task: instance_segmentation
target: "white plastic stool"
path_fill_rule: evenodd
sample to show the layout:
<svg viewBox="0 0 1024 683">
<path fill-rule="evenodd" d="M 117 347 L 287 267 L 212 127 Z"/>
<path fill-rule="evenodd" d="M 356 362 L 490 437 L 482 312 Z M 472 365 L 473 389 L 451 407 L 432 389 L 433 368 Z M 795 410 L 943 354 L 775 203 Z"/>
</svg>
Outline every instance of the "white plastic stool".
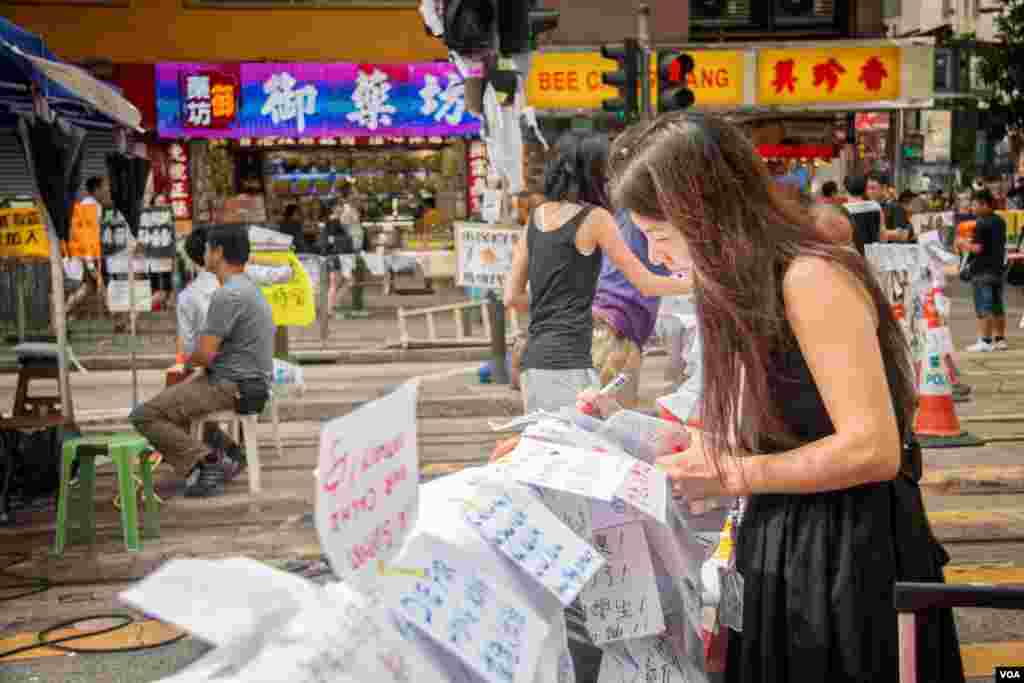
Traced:
<svg viewBox="0 0 1024 683">
<path fill-rule="evenodd" d="M 229 436 L 238 444 L 242 445 L 240 430 L 244 424 L 245 446 L 250 489 L 250 493 L 259 493 L 261 489 L 261 468 L 258 438 L 256 432 L 260 414 L 241 415 L 233 411 L 224 411 L 209 414 L 193 422 L 191 429 L 194 438 L 201 439 L 203 425 L 210 423 L 229 424 Z M 273 431 L 278 457 L 283 459 L 283 450 L 279 427 L 279 417 L 277 403 L 272 393 L 268 401 L 270 405 Z"/>
</svg>

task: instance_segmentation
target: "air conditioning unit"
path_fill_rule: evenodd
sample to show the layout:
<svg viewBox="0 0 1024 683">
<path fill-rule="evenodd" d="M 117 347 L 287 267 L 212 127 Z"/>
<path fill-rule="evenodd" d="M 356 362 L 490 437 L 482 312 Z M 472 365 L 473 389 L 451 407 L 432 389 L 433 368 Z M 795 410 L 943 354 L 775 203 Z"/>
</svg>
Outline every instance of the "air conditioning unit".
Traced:
<svg viewBox="0 0 1024 683">
<path fill-rule="evenodd" d="M 753 22 L 752 7 L 754 0 L 690 0 L 690 16 L 692 24 L 696 27 L 706 28 L 730 26 L 734 27 L 751 26 Z"/>
<path fill-rule="evenodd" d="M 1000 13 L 1006 9 L 1006 4 L 1001 0 L 977 0 L 977 11 L 980 13 Z"/>
<path fill-rule="evenodd" d="M 774 20 L 775 26 L 780 28 L 791 27 L 802 27 L 810 25 L 834 24 L 837 19 L 837 0 L 773 0 Z"/>
</svg>

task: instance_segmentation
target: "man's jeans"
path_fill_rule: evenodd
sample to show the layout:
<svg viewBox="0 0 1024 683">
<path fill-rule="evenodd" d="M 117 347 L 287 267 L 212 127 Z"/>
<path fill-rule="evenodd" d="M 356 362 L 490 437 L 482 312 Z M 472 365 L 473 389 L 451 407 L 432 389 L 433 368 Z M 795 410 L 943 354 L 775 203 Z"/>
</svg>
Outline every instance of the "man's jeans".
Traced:
<svg viewBox="0 0 1024 683">
<path fill-rule="evenodd" d="M 162 454 L 165 461 L 172 465 L 179 476 L 186 477 L 194 466 L 210 452 L 209 446 L 193 438 L 189 428 L 193 421 L 215 412 L 234 410 L 237 404 L 238 387 L 235 383 L 218 381 L 212 384 L 207 375 L 203 374 L 195 379 L 169 387 L 152 399 L 134 410 L 131 416 L 131 420 L 136 429 Z"/>
</svg>

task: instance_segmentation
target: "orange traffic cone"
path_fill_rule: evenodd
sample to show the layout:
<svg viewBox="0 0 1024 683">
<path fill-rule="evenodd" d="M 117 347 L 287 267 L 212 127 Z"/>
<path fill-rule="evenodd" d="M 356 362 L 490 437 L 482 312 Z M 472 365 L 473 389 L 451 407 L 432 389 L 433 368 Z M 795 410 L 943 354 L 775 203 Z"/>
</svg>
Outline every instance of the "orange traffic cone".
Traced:
<svg viewBox="0 0 1024 683">
<path fill-rule="evenodd" d="M 919 372 L 919 402 L 914 424 L 914 432 L 922 446 L 931 448 L 980 445 L 984 442 L 963 431 L 954 408 L 952 389 L 943 359 L 943 351 L 935 335 L 929 334 L 926 339 L 923 363 Z"/>
</svg>

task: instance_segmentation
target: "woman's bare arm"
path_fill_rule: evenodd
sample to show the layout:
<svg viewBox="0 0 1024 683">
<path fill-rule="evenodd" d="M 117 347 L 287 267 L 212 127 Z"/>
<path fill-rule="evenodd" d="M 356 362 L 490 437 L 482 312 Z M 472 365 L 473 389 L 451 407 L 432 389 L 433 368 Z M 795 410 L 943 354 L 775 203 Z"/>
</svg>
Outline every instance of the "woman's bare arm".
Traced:
<svg viewBox="0 0 1024 683">
<path fill-rule="evenodd" d="M 618 226 L 613 215 L 604 209 L 598 209 L 591 212 L 584 224 L 584 230 L 590 233 L 577 242 L 578 246 L 593 246 L 600 247 L 610 260 L 644 296 L 680 296 L 692 293 L 692 282 L 688 279 L 682 279 L 655 275 L 636 257 L 620 235 Z"/>
<path fill-rule="evenodd" d="M 898 474 L 901 460 L 901 442 L 877 335 L 877 320 L 872 301 L 864 288 L 839 266 L 816 258 L 798 259 L 789 269 L 783 287 L 788 318 L 835 429 L 835 434 L 791 451 L 769 455 L 758 455 L 740 459 L 742 493 L 812 493 L 844 489 L 867 483 L 891 480 Z"/>
</svg>

